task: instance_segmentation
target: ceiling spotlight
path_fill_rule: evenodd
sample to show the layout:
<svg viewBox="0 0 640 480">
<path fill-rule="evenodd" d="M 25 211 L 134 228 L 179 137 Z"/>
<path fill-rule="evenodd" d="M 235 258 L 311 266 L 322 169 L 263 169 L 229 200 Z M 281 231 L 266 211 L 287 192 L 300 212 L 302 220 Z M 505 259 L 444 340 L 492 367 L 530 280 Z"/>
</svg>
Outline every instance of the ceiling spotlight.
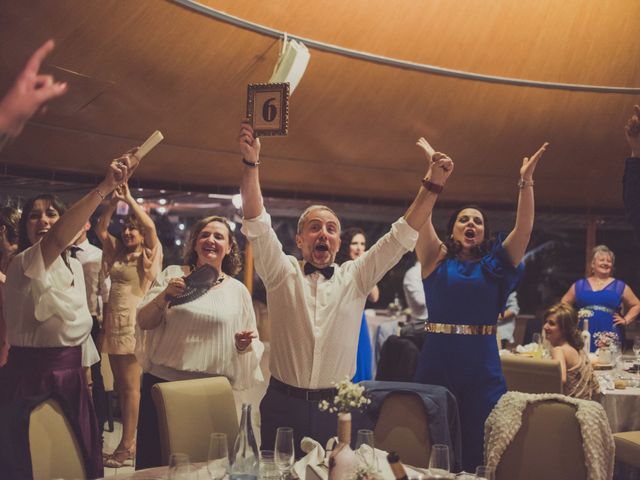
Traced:
<svg viewBox="0 0 640 480">
<path fill-rule="evenodd" d="M 158 203 L 161 205 L 165 205 L 167 204 L 167 200 L 163 198 L 162 198 L 158 200 Z"/>
<path fill-rule="evenodd" d="M 182 223 L 181 222 L 178 226 L 179 230 L 184 231 L 185 229 L 185 225 Z"/>
<path fill-rule="evenodd" d="M 157 212 L 161 214 L 165 214 L 167 210 L 166 207 L 162 207 L 164 206 L 157 208 Z"/>
<path fill-rule="evenodd" d="M 241 194 L 234 194 L 231 199 L 233 204 L 235 208 L 240 209 L 242 206 L 242 199 Z"/>
<path fill-rule="evenodd" d="M 142 204 L 144 202 L 144 198 L 140 197 L 138 197 L 137 199 L 136 197 L 136 202 L 140 204 Z"/>
<path fill-rule="evenodd" d="M 180 239 L 176 239 L 175 241 L 175 245 L 180 246 L 182 245 L 182 241 Z"/>
</svg>

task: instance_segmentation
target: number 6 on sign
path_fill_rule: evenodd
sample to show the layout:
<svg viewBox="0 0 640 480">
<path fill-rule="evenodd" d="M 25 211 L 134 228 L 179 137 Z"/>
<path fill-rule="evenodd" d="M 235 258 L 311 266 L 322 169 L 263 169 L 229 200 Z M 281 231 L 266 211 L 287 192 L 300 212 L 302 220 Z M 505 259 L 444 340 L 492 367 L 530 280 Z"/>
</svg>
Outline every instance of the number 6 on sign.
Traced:
<svg viewBox="0 0 640 480">
<path fill-rule="evenodd" d="M 270 84 L 248 84 L 247 109 L 247 117 L 253 128 L 255 136 L 285 136 L 288 132 L 289 83 L 274 83 Z"/>
</svg>

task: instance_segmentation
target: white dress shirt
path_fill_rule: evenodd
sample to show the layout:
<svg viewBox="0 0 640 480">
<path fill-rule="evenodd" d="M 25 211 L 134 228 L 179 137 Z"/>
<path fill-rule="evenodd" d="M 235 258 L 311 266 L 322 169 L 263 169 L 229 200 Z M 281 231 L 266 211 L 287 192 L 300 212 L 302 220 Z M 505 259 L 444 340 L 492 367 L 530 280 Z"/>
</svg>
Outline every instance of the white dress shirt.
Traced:
<svg viewBox="0 0 640 480">
<path fill-rule="evenodd" d="M 46 269 L 39 242 L 15 256 L 8 269 L 6 283 L 4 289 L 4 316 L 7 326 L 7 336 L 10 346 L 27 347 L 51 347 L 82 346 L 82 366 L 89 366 L 98 361 L 99 356 L 90 335 L 93 322 L 87 306 L 85 283 L 81 264 L 75 258 L 69 258 L 70 269 L 59 255 L 50 266 Z"/>
<path fill-rule="evenodd" d="M 414 248 L 419 234 L 401 218 L 393 224 L 390 232 L 385 235 L 370 249 L 358 259 L 338 265 L 334 264 L 335 273 L 328 281 L 318 272 L 305 276 L 297 258 L 284 254 L 281 244 L 271 226 L 271 218 L 264 209 L 258 217 L 243 222 L 242 231 L 252 243 L 256 270 L 266 287 L 269 313 L 272 324 L 271 340 L 270 367 L 273 376 L 283 382 L 296 387 L 312 389 L 330 388 L 334 382 L 353 377 L 356 367 L 356 350 L 362 315 L 367 295 L 389 269 L 393 267 L 406 252 Z"/>
<path fill-rule="evenodd" d="M 242 331 L 252 331 L 258 335 L 251 297 L 246 287 L 236 279 L 227 276 L 222 283 L 212 288 L 202 296 L 190 302 L 164 309 L 162 324 L 151 330 L 136 329 L 136 356 L 145 371 L 157 377 L 172 381 L 221 375 L 227 377 L 234 388 L 238 390 L 250 388 L 255 383 L 263 380 L 260 363 L 264 348 L 259 338 L 254 338 L 250 349 L 239 353 L 235 346 L 235 333 Z M 172 265 L 160 273 L 140 304 L 138 310 L 152 301 L 165 289 L 171 279 L 185 276 L 182 266 Z"/>
<path fill-rule="evenodd" d="M 411 311 L 411 317 L 413 321 L 422 320 L 427 320 L 428 314 L 425 295 L 420 262 L 416 262 L 413 266 L 406 271 L 403 280 L 403 288 L 406 301 Z"/>
<path fill-rule="evenodd" d="M 77 260 L 82 264 L 84 275 L 86 290 L 87 302 L 91 315 L 97 317 L 100 321 L 102 318 L 102 306 L 107 303 L 108 299 L 110 283 L 110 279 L 102 273 L 102 250 L 95 246 L 85 239 L 82 243 L 76 245 L 78 248 L 76 255 Z"/>
</svg>

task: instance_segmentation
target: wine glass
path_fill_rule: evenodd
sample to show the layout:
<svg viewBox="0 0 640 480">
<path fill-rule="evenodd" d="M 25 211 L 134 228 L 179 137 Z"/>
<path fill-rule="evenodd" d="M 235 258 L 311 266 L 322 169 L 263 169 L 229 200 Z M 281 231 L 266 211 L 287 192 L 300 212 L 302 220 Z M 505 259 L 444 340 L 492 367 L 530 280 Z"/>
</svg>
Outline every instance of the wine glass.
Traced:
<svg viewBox="0 0 640 480">
<path fill-rule="evenodd" d="M 279 480 L 281 476 L 280 472 L 275 462 L 275 458 L 274 451 L 270 450 L 261 450 L 260 453 L 260 468 L 259 466 L 260 479 L 267 480 Z"/>
<path fill-rule="evenodd" d="M 534 356 L 537 358 L 542 358 L 543 345 L 542 342 L 542 337 L 540 333 L 537 332 L 532 334 L 532 342 L 536 344 L 536 348 L 534 352 Z"/>
<path fill-rule="evenodd" d="M 357 438 L 355 447 L 358 454 L 369 469 L 377 470 L 377 465 L 374 444 L 374 434 L 372 430 L 364 429 L 357 430 Z"/>
<path fill-rule="evenodd" d="M 636 359 L 636 363 L 640 363 L 640 336 L 636 336 L 634 339 L 633 347 L 633 351 L 635 355 Z"/>
<path fill-rule="evenodd" d="M 188 480 L 190 476 L 191 470 L 190 460 L 188 455 L 183 453 L 171 453 L 169 460 L 169 465 L 168 478 L 171 480 Z"/>
<path fill-rule="evenodd" d="M 493 467 L 481 465 L 476 468 L 476 478 L 479 480 L 495 480 L 495 471 Z"/>
<path fill-rule="evenodd" d="M 447 445 L 441 444 L 436 444 L 432 446 L 429 464 L 429 471 L 432 476 L 447 478 L 450 471 L 450 464 L 449 449 Z"/>
<path fill-rule="evenodd" d="M 210 437 L 207 465 L 210 480 L 222 480 L 228 472 L 230 464 L 229 465 L 228 447 L 227 438 L 225 433 L 212 433 Z"/>
<path fill-rule="evenodd" d="M 290 471 L 293 465 L 295 457 L 294 454 L 294 446 L 293 429 L 290 427 L 278 427 L 276 432 L 275 449 L 275 461 L 278 468 L 284 477 L 288 477 Z"/>
</svg>

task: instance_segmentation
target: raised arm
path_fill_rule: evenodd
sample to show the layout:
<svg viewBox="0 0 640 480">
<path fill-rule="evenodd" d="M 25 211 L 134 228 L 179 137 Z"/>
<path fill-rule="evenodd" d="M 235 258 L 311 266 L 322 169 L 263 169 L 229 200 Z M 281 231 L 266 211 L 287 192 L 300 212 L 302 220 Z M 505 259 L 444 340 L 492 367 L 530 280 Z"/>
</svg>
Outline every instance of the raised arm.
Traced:
<svg viewBox="0 0 640 480">
<path fill-rule="evenodd" d="M 131 194 L 127 183 L 124 183 L 117 188 L 114 192 L 114 196 L 120 200 L 126 202 L 132 212 L 142 225 L 144 233 L 144 243 L 147 248 L 152 249 L 158 244 L 159 240 L 158 238 L 155 224 L 148 214 L 144 210 L 134 199 Z"/>
<path fill-rule="evenodd" d="M 533 174 L 537 164 L 549 144 L 546 141 L 535 154 L 530 158 L 524 157 L 520 171 L 520 175 L 518 204 L 516 216 L 516 222 L 514 228 L 503 242 L 503 246 L 508 254 L 511 261 L 514 266 L 518 265 L 522 259 L 528 245 L 533 226 L 535 210 L 533 186 Z"/>
<path fill-rule="evenodd" d="M 99 219 L 96 225 L 95 230 L 96 235 L 104 248 L 108 248 L 112 251 L 114 251 L 116 247 L 116 238 L 107 231 L 110 224 L 113 214 L 115 211 L 119 200 L 114 194 L 111 198 Z"/>
<path fill-rule="evenodd" d="M 38 72 L 43 60 L 54 48 L 54 40 L 48 40 L 37 50 L 33 54 L 11 88 L 0 103 L 0 150 L 3 136 L 15 137 L 22 131 L 28 119 L 38 111 L 47 101 L 64 94 L 67 90 L 67 83 L 55 82 L 51 75 L 43 75 Z"/>
<path fill-rule="evenodd" d="M 436 152 L 422 136 L 415 144 L 424 150 L 428 165 L 428 170 L 414 204 L 419 201 L 422 207 L 420 208 L 422 216 L 419 228 L 419 235 L 416 247 L 416 254 L 421 264 L 423 277 L 430 273 L 446 252 L 436 232 L 432 222 L 432 212 L 438 193 L 438 186 L 443 186 L 453 169 L 453 163 L 446 155 Z M 427 190 L 424 186 L 429 186 L 432 190 Z M 436 187 L 430 187 L 434 183 Z M 436 161 L 440 162 L 437 166 Z"/>
<path fill-rule="evenodd" d="M 260 150 L 260 142 L 259 138 L 254 138 L 252 126 L 248 123 L 242 122 L 238 140 L 239 140 L 240 151 L 243 156 L 243 170 L 241 184 L 241 190 L 243 214 L 246 219 L 251 219 L 255 218 L 261 213 L 263 206 L 263 199 L 259 179 L 259 170 L 258 166 L 260 162 L 259 158 Z"/>
<path fill-rule="evenodd" d="M 634 113 L 625 126 L 625 135 L 630 148 L 630 157 L 626 161 L 623 180 L 623 196 L 625 212 L 628 220 L 632 225 L 634 229 L 636 240 L 640 243 L 640 105 L 634 105 Z"/>
<path fill-rule="evenodd" d="M 105 178 L 98 186 L 78 201 L 54 224 L 49 232 L 41 241 L 41 250 L 45 266 L 47 269 L 59 255 L 71 244 L 97 207 L 106 196 L 114 190 L 117 185 L 127 179 L 130 171 L 136 167 L 132 164 L 138 160 L 133 160 L 128 154 L 112 161 L 109 166 Z"/>
</svg>

